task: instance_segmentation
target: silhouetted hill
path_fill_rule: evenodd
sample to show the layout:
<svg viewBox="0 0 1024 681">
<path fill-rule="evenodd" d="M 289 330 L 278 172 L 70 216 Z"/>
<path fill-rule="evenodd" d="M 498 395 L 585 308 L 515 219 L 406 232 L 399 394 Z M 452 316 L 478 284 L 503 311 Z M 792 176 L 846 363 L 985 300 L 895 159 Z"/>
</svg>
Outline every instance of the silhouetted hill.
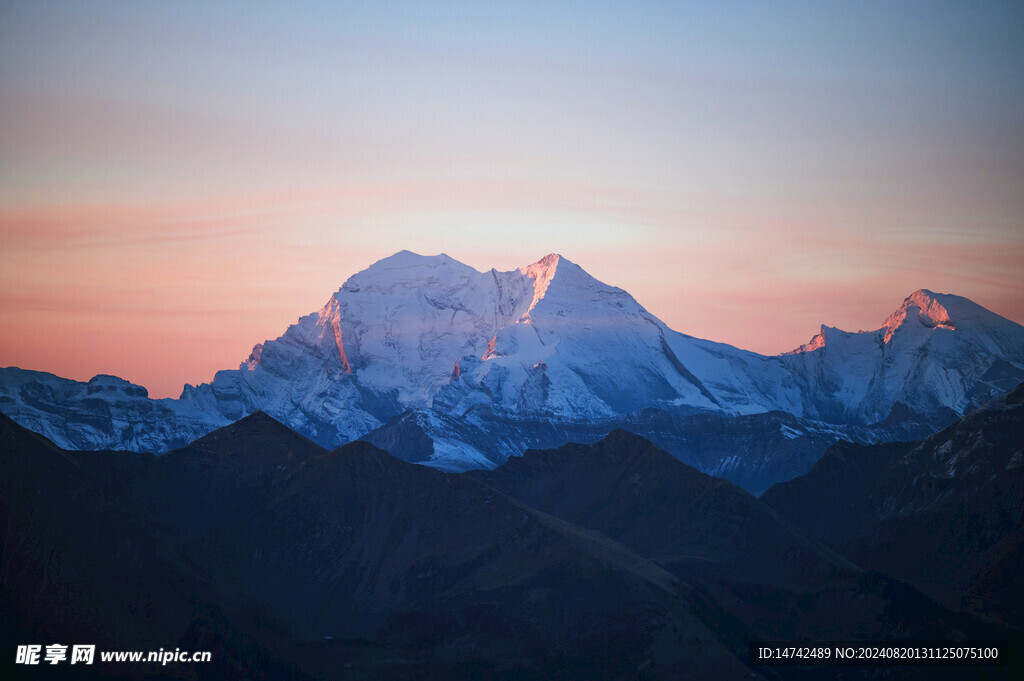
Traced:
<svg viewBox="0 0 1024 681">
<path fill-rule="evenodd" d="M 621 430 L 592 445 L 570 444 L 550 451 L 530 451 L 492 471 L 465 473 L 531 506 L 584 527 L 598 530 L 648 557 L 693 586 L 706 598 L 709 620 L 722 638 L 739 646 L 758 639 L 955 638 L 980 630 L 976 623 L 946 611 L 918 593 L 879 574 L 864 571 L 791 524 L 751 495 L 723 480 L 707 476 L 683 464 L 643 438 Z"/>
<path fill-rule="evenodd" d="M 181 555 L 176 535 L 132 504 L 134 486 L 152 474 L 156 461 L 151 455 L 117 452 L 65 452 L 0 415 L 0 552 L 0 604 L 4 658 L 0 664 L 6 678 L 20 678 L 26 668 L 11 668 L 15 645 L 62 643 L 96 644 L 98 650 L 213 650 L 214 661 L 200 673 L 210 673 L 209 677 L 265 679 L 279 678 L 293 668 L 250 638 L 267 618 L 260 611 L 241 605 L 235 594 L 212 582 L 203 568 Z M 111 676 L 152 677 L 158 673 L 146 665 L 100 664 L 90 669 L 63 667 L 31 672 L 30 678 L 101 678 Z M 183 669 L 162 668 L 158 672 L 180 677 Z M 224 618 L 231 618 L 231 628 L 222 627 Z"/>
<path fill-rule="evenodd" d="M 449 678 L 464 668 L 486 676 L 542 677 L 554 670 L 563 678 L 622 678 L 643 665 L 649 678 L 677 678 L 685 669 L 737 678 L 748 676 L 745 668 L 690 609 L 684 585 L 667 572 L 608 539 L 531 510 L 474 481 L 404 463 L 363 442 L 328 453 L 266 417 L 257 414 L 163 457 L 118 453 L 65 453 L 9 421 L 4 421 L 4 520 L 9 528 L 3 547 L 4 610 L 16 614 L 15 639 L 94 641 L 107 648 L 156 650 L 199 638 L 221 658 L 224 678 L 244 678 L 249 657 L 270 676 L 274 658 L 284 654 L 312 674 L 350 663 L 354 678 Z M 130 483 L 118 491 L 109 486 L 114 479 Z M 239 640 L 261 641 L 249 652 Z"/>
<path fill-rule="evenodd" d="M 920 442 L 869 447 L 841 444 L 831 449 L 808 474 L 790 482 L 778 484 L 764 494 L 761 500 L 857 562 L 907 581 L 950 603 L 992 614 L 1022 625 L 1020 600 L 998 597 L 1015 593 L 1023 575 L 1020 547 L 1021 526 L 1024 521 L 1024 385 L 1007 394 L 996 398 L 944 430 Z"/>
<path fill-rule="evenodd" d="M 213 664 L 160 668 L 168 678 L 562 679 L 795 678 L 831 678 L 829 671 L 751 669 L 746 658 L 747 641 L 765 639 L 899 637 L 959 640 L 1003 632 L 943 609 L 912 589 L 856 567 L 817 543 L 732 484 L 695 472 L 640 438 L 621 431 L 590 447 L 571 446 L 514 460 L 485 482 L 403 462 L 362 441 L 328 452 L 262 414 L 255 414 L 161 457 L 120 452 L 65 452 L 8 420 L 0 421 L 0 527 L 4 527 L 0 572 L 5 644 L 63 641 L 94 642 L 102 649 L 159 649 L 212 650 Z M 852 678 L 903 678 L 907 674 L 869 668 L 847 674 Z M 124 666 L 93 671 L 149 678 L 153 669 Z"/>
<path fill-rule="evenodd" d="M 477 471 L 466 474 L 482 481 L 532 507 L 582 526 L 596 529 L 659 561 L 711 562 L 740 577 L 765 582 L 804 583 L 833 573 L 857 571 L 853 565 L 795 528 L 748 493 L 724 480 L 708 476 L 682 463 L 647 440 L 620 429 L 593 445 L 569 444 L 554 450 L 530 451 L 493 471 Z"/>
</svg>

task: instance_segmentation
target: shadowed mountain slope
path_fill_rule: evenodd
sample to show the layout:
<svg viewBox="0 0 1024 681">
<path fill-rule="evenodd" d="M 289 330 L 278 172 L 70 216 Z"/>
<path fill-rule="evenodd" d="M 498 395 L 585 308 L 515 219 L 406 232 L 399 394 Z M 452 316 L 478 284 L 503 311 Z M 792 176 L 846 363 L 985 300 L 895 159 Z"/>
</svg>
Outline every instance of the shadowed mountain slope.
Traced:
<svg viewBox="0 0 1024 681">
<path fill-rule="evenodd" d="M 339 670 L 353 679 L 544 679 L 809 678 L 805 672 L 750 668 L 745 655 L 748 641 L 784 638 L 914 637 L 965 640 L 1004 632 L 934 605 L 914 590 L 858 568 L 820 546 L 731 484 L 691 470 L 638 437 L 619 432 L 590 448 L 563 448 L 547 461 L 532 452 L 519 472 L 520 489 L 540 510 L 497 490 L 498 485 L 403 462 L 361 441 L 327 452 L 264 414 L 255 414 L 161 457 L 120 452 L 64 452 L 6 419 L 0 422 L 5 467 L 0 474 L 0 519 L 8 526 L 0 550 L 5 642 L 90 640 L 108 649 L 179 647 L 215 651 L 214 667 L 160 669 L 167 677 L 258 678 L 338 678 Z M 117 673 L 147 678 L 152 670 L 122 668 Z M 871 669 L 853 678 L 888 678 Z"/>
<path fill-rule="evenodd" d="M 854 566 L 788 523 L 748 493 L 722 479 L 711 477 L 681 463 L 652 443 L 620 429 L 593 445 L 569 444 L 554 450 L 530 451 L 494 470 L 467 473 L 528 505 L 578 525 L 594 528 L 657 560 L 712 561 L 741 577 L 763 581 L 783 580 L 790 584 L 835 572 L 856 571 Z"/>
<path fill-rule="evenodd" d="M 691 469 L 641 437 L 618 430 L 603 440 L 590 445 L 570 444 L 550 451 L 530 451 L 494 470 L 465 473 L 529 505 L 579 525 L 601 531 L 651 559 L 699 591 L 713 610 L 729 616 L 714 618 L 720 637 L 738 646 L 750 640 L 782 639 L 921 638 L 956 638 L 986 629 L 969 618 L 950 613 L 910 588 L 874 572 L 865 572 L 792 524 L 757 499 L 732 484 Z"/>
<path fill-rule="evenodd" d="M 855 561 L 910 582 L 945 601 L 983 611 L 1022 625 L 1020 599 L 1000 599 L 996 595 L 1013 593 L 1024 574 L 1021 568 L 1021 527 L 1024 522 L 1024 384 L 1005 395 L 999 396 L 948 428 L 920 442 L 864 447 L 843 443 L 830 449 L 808 474 L 790 482 L 778 484 L 763 495 L 762 501 Z"/>
<path fill-rule="evenodd" d="M 525 507 L 479 483 L 401 462 L 363 442 L 329 453 L 259 413 L 162 457 L 110 452 L 69 454 L 6 419 L 2 424 L 4 450 L 3 517 L 7 527 L 2 578 L 5 611 L 15 615 L 7 635 L 16 640 L 90 640 L 108 648 L 156 649 L 201 638 L 221 656 L 224 679 L 245 677 L 239 661 L 248 655 L 270 675 L 282 655 L 313 675 L 350 663 L 354 678 L 448 678 L 465 668 L 491 677 L 545 678 L 552 668 L 563 678 L 624 678 L 643 665 L 649 678 L 675 678 L 686 669 L 744 679 L 750 672 L 693 612 L 691 590 L 659 567 L 609 539 Z M 222 628 L 205 627 L 196 618 L 207 612 Z M 253 641 L 257 652 L 247 651 L 239 639 Z M 320 651 L 326 636 L 336 643 Z"/>
</svg>

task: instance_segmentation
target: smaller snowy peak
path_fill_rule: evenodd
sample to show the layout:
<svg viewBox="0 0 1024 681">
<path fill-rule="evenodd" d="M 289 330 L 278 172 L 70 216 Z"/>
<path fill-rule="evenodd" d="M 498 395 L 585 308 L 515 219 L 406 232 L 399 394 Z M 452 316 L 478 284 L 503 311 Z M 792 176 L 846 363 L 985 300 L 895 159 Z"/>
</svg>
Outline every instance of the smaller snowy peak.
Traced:
<svg viewBox="0 0 1024 681">
<path fill-rule="evenodd" d="M 825 325 L 821 325 L 819 333 L 812 337 L 808 343 L 802 345 L 796 349 L 782 354 L 787 355 L 794 355 L 811 352 L 828 347 L 841 347 L 848 343 L 849 339 L 858 337 L 862 334 L 845 331 L 836 327 L 832 327 Z"/>
<path fill-rule="evenodd" d="M 920 289 L 905 298 L 900 307 L 889 316 L 878 330 L 869 332 L 872 336 L 881 332 L 883 343 L 888 345 L 899 329 L 913 330 L 913 337 L 926 337 L 935 329 L 961 332 L 971 327 L 975 333 L 1017 336 L 1019 325 L 994 313 L 966 298 L 957 295 L 935 293 L 926 289 Z M 841 338 L 861 335 L 822 325 L 819 332 L 806 343 L 783 355 L 792 355 L 815 351 L 837 341 Z"/>
<path fill-rule="evenodd" d="M 900 308 L 888 317 L 883 325 L 885 344 L 889 342 L 896 331 L 905 324 L 916 322 L 926 328 L 945 328 L 953 331 L 957 328 L 956 323 L 950 313 L 949 305 L 958 311 L 975 312 L 966 308 L 981 308 L 969 300 L 948 294 L 936 294 L 925 289 L 920 289 L 906 298 Z"/>
<path fill-rule="evenodd" d="M 819 333 L 814 336 L 806 343 L 791 351 L 782 354 L 791 355 L 809 352 L 820 349 L 826 345 L 826 330 L 828 327 L 821 325 Z"/>
<path fill-rule="evenodd" d="M 920 308 L 919 318 L 926 324 L 933 326 L 942 325 L 955 326 L 948 310 L 944 303 L 950 303 L 959 300 L 961 305 L 965 304 L 974 305 L 971 301 L 948 294 L 936 294 L 925 289 L 920 289 L 909 296 L 908 300 Z"/>
</svg>

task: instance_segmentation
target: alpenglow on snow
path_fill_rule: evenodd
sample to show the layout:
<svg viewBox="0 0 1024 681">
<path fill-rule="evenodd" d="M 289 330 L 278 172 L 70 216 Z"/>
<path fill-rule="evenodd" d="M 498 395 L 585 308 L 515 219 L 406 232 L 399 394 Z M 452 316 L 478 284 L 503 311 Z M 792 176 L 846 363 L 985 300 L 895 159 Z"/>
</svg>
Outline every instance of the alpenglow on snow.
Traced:
<svg viewBox="0 0 1024 681">
<path fill-rule="evenodd" d="M 917 290 L 876 331 L 851 333 L 825 327 L 809 343 L 788 354 L 766 356 L 675 332 L 621 289 L 599 282 L 578 266 L 555 253 L 518 270 L 480 272 L 445 255 L 422 256 L 403 250 L 350 277 L 319 311 L 301 318 L 278 338 L 258 344 L 238 369 L 219 371 L 210 383 L 185 387 L 180 399 L 149 400 L 143 388 L 112 377 L 97 377 L 86 384 L 14 368 L 0 369 L 0 411 L 67 448 L 121 448 L 162 452 L 260 409 L 324 446 L 334 447 L 404 419 L 431 435 L 420 461 L 450 470 L 491 467 L 535 444 L 528 434 L 546 428 L 615 429 L 647 409 L 676 414 L 709 413 L 726 416 L 784 412 L 829 428 L 868 428 L 906 414 L 947 421 L 1024 380 L 1024 327 L 957 296 Z"/>
</svg>

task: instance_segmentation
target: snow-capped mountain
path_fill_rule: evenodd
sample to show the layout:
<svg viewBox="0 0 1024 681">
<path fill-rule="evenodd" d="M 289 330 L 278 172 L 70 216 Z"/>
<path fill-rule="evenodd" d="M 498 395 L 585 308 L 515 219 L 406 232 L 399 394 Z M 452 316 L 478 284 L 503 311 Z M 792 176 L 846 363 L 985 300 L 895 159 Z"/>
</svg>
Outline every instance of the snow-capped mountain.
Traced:
<svg viewBox="0 0 1024 681">
<path fill-rule="evenodd" d="M 78 382 L 45 373 L 12 368 L 0 368 L 0 411 L 21 425 L 42 435 L 68 449 L 112 449 L 162 452 L 185 444 L 227 423 L 220 415 L 198 411 L 184 401 L 168 399 L 150 399 L 145 388 L 114 376 L 98 375 L 86 382 Z"/>
<path fill-rule="evenodd" d="M 993 395 L 1010 390 L 1024 379 L 1024 327 L 993 313 L 963 297 L 920 290 L 911 294 L 877 331 L 850 333 L 824 326 L 808 344 L 780 358 L 800 384 L 803 401 L 802 415 L 834 423 L 874 424 L 893 416 L 893 410 L 923 415 L 948 413 L 955 418 L 980 405 Z"/>
<path fill-rule="evenodd" d="M 553 254 L 517 271 L 481 273 L 444 255 L 429 258 L 402 251 L 351 277 L 319 312 L 302 318 L 278 339 L 258 345 L 238 370 L 220 371 L 211 383 L 185 389 L 181 399 L 205 413 L 216 413 L 231 421 L 260 408 L 321 442 L 338 443 L 362 436 L 407 409 L 437 409 L 451 417 L 482 410 L 523 418 L 582 423 L 617 417 L 651 406 L 749 413 L 799 405 L 799 394 L 784 395 L 784 369 L 771 359 L 723 345 L 699 341 L 672 331 L 622 290 L 601 283 L 564 258 Z"/>
<path fill-rule="evenodd" d="M 807 429 L 836 436 L 876 428 L 908 429 L 943 426 L 968 409 L 1024 380 L 1024 328 L 960 297 L 917 291 L 877 331 L 853 334 L 825 327 L 811 342 L 792 353 L 770 357 L 691 337 L 670 329 L 623 290 L 599 282 L 566 258 L 553 254 L 519 270 L 480 272 L 445 255 L 421 256 L 403 250 L 350 277 L 320 311 L 301 318 L 278 338 L 257 345 L 238 369 L 219 371 L 211 383 L 186 387 L 178 400 L 148 400 L 142 388 L 100 376 L 87 385 L 19 369 L 0 370 L 0 410 L 66 447 L 117 447 L 160 451 L 260 409 L 328 447 L 369 435 L 372 442 L 391 442 L 396 455 L 450 470 L 491 467 L 531 446 L 553 447 L 572 437 L 593 440 L 636 421 L 679 424 L 689 414 L 709 414 L 724 417 L 785 412 L 802 421 L 781 435 L 791 440 Z M 701 461 L 719 472 L 738 465 L 733 451 L 715 465 L 703 451 Z M 684 442 L 687 434 L 671 433 L 669 439 Z"/>
</svg>

